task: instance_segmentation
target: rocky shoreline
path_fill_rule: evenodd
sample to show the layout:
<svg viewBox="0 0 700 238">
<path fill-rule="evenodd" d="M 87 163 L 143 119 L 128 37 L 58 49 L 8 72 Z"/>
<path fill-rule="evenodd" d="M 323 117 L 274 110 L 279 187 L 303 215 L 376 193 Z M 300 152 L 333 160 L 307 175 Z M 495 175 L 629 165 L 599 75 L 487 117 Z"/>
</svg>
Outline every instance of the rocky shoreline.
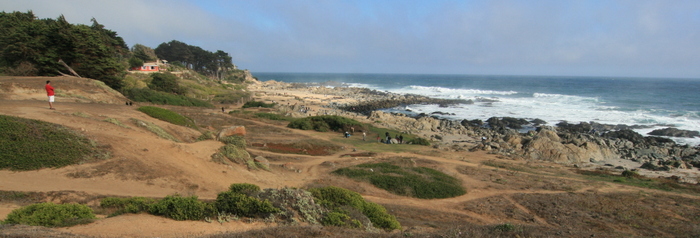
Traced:
<svg viewBox="0 0 700 238">
<path fill-rule="evenodd" d="M 607 169 L 620 172 L 627 170 L 633 170 L 644 176 L 667 177 L 681 182 L 696 183 L 700 180 L 700 146 L 679 145 L 669 138 L 654 136 L 644 136 L 631 130 L 638 127 L 631 125 L 606 125 L 593 122 L 574 124 L 563 122 L 553 126 L 543 126 L 546 122 L 539 120 L 529 121 L 517 118 L 491 118 L 485 122 L 478 120 L 467 120 L 457 121 L 439 118 L 439 115 L 421 115 L 413 117 L 399 113 L 389 113 L 378 110 L 403 105 L 424 103 L 446 105 L 454 103 L 470 103 L 464 100 L 448 100 L 436 99 L 415 95 L 404 95 L 367 89 L 365 88 L 312 86 L 271 81 L 258 83 L 253 89 L 268 95 L 292 95 L 299 101 L 293 105 L 288 103 L 279 105 L 291 116 L 308 116 L 314 113 L 299 113 L 299 106 L 314 108 L 312 112 L 345 116 L 384 127 L 422 136 L 431 140 L 435 148 L 444 150 L 463 151 L 485 150 L 509 159 L 515 159 L 545 161 L 589 169 Z M 655 135 L 676 137 L 680 136 L 689 137 L 698 136 L 698 132 L 667 128 L 651 132 Z M 518 131 L 523 126 L 529 126 L 535 129 L 522 133 Z"/>
</svg>

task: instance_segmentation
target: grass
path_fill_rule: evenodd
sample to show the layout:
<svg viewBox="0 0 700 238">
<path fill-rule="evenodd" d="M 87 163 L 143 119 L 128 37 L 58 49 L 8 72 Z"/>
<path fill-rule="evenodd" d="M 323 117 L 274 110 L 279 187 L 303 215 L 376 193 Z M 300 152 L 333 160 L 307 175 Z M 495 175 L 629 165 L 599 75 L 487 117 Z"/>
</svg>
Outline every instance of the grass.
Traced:
<svg viewBox="0 0 700 238">
<path fill-rule="evenodd" d="M 585 178 L 592 180 L 617 183 L 632 186 L 679 193 L 684 193 L 700 195 L 700 185 L 696 184 L 692 184 L 680 183 L 672 179 L 666 178 L 651 178 L 639 176 L 638 174 L 632 173 L 625 173 L 625 175 L 618 175 L 607 171 L 599 170 L 590 171 L 586 170 L 578 170 L 577 173 L 585 176 Z"/>
<path fill-rule="evenodd" d="M 457 179 L 434 169 L 423 167 L 410 167 L 400 166 L 390 162 L 385 162 L 381 163 L 368 163 L 336 170 L 332 173 L 363 181 L 369 182 L 377 187 L 398 195 L 413 197 L 424 199 L 447 198 L 459 196 L 465 194 L 466 190 L 461 186 L 461 182 Z"/>
<path fill-rule="evenodd" d="M 113 118 L 107 118 L 103 120 L 103 121 L 111 123 L 121 127 L 129 129 L 132 128 L 124 124 L 117 119 Z"/>
<path fill-rule="evenodd" d="M 323 115 L 321 116 L 313 116 L 309 117 L 301 118 L 291 121 L 288 125 L 289 128 L 305 130 L 315 130 L 320 132 L 335 131 L 351 131 L 351 128 L 362 129 L 363 124 L 353 119 L 348 118 L 340 116 L 330 115 Z"/>
<path fill-rule="evenodd" d="M 184 126 L 192 128 L 197 129 L 195 123 L 190 119 L 175 112 L 162 108 L 150 106 L 143 106 L 138 108 L 138 110 L 154 118 L 168 122 L 177 125 Z"/>
<path fill-rule="evenodd" d="M 201 100 L 187 97 L 182 95 L 178 95 L 161 92 L 145 88 L 140 89 L 138 88 L 134 88 L 125 91 L 124 94 L 126 96 L 130 99 L 137 102 L 150 102 L 156 104 L 164 105 L 187 106 L 191 106 L 213 108 L 212 104 L 206 101 Z"/>
<path fill-rule="evenodd" d="M 170 140 L 177 142 L 182 142 L 170 134 L 160 127 L 150 122 L 143 121 L 136 119 L 132 118 L 132 120 L 137 126 L 145 128 L 150 131 L 162 138 Z"/>
<path fill-rule="evenodd" d="M 84 205 L 76 204 L 65 204 L 39 203 L 13 210 L 2 223 L 7 224 L 20 224 L 34 226 L 59 227 L 73 226 L 73 225 L 89 223 L 96 219 L 92 209 Z"/>
<path fill-rule="evenodd" d="M 254 113 L 255 117 L 260 118 L 271 120 L 286 121 L 290 121 L 295 120 L 293 117 L 289 117 L 273 113 L 269 113 L 262 112 L 258 113 Z"/>
<path fill-rule="evenodd" d="M 108 153 L 98 148 L 94 142 L 82 135 L 63 126 L 51 123 L 35 120 L 9 116 L 0 115 L 0 159 L 0 169 L 8 168 L 14 170 L 33 170 L 43 168 L 53 168 L 82 163 L 99 158 L 104 157 Z"/>
</svg>

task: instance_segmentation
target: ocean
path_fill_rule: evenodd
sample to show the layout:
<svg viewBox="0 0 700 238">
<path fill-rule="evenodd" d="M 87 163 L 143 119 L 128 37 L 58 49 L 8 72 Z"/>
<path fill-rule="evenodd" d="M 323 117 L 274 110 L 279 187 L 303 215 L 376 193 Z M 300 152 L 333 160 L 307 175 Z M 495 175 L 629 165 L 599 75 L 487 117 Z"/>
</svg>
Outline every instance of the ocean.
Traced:
<svg viewBox="0 0 700 238">
<path fill-rule="evenodd" d="M 608 124 L 643 125 L 652 127 L 634 130 L 645 136 L 652 130 L 670 127 L 686 130 L 700 131 L 700 79 L 654 78 L 593 77 L 545 76 L 492 76 L 474 75 L 360 74 L 324 73 L 252 73 L 261 81 L 272 80 L 293 83 L 316 83 L 333 82 L 347 86 L 360 87 L 403 94 L 415 94 L 444 99 L 472 99 L 475 104 L 460 104 L 441 109 L 436 105 L 408 105 L 385 110 L 395 112 L 429 114 L 438 111 L 450 114 L 439 116 L 451 120 L 474 119 L 486 120 L 491 117 L 510 117 L 530 119 L 542 119 L 552 126 L 564 120 L 570 123 L 589 122 Z M 672 137 L 679 144 L 700 145 L 700 138 L 680 138 Z"/>
</svg>

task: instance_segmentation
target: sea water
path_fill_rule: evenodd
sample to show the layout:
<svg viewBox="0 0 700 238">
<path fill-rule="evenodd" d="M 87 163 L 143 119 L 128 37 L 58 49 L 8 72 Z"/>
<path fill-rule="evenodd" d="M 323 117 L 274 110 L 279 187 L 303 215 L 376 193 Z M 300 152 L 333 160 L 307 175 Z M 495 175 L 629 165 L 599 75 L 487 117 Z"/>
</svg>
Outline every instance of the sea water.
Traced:
<svg viewBox="0 0 700 238">
<path fill-rule="evenodd" d="M 375 74 L 304 73 L 253 73 L 261 81 L 273 80 L 292 83 L 314 83 L 333 82 L 349 86 L 366 88 L 403 94 L 417 94 L 436 98 L 473 100 L 474 104 L 458 104 L 443 108 L 436 105 L 405 105 L 385 110 L 396 112 L 427 113 L 442 112 L 441 117 L 454 120 L 475 119 L 485 120 L 491 117 L 511 117 L 529 119 L 542 119 L 549 125 L 555 125 L 562 121 L 577 124 L 581 122 L 595 122 L 603 124 L 619 124 L 649 126 L 643 129 L 634 129 L 639 133 L 646 136 L 652 130 L 670 127 L 686 130 L 700 131 L 700 79 L 653 78 L 591 77 L 519 76 L 441 75 Z M 672 138 L 679 144 L 700 145 L 700 138 Z"/>
</svg>

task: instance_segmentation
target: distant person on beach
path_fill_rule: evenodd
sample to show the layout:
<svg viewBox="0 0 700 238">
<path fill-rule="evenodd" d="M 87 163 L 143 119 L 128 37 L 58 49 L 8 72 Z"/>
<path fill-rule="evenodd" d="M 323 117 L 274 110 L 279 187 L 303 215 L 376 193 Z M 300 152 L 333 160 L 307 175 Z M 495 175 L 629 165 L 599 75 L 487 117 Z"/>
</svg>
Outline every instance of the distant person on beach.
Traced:
<svg viewBox="0 0 700 238">
<path fill-rule="evenodd" d="M 51 86 L 50 81 L 46 81 L 46 83 L 45 88 L 47 93 L 49 105 L 51 110 L 55 110 L 54 106 L 53 108 L 53 103 L 55 99 L 54 96 L 55 95 L 54 90 L 55 90 L 54 87 Z"/>
</svg>

